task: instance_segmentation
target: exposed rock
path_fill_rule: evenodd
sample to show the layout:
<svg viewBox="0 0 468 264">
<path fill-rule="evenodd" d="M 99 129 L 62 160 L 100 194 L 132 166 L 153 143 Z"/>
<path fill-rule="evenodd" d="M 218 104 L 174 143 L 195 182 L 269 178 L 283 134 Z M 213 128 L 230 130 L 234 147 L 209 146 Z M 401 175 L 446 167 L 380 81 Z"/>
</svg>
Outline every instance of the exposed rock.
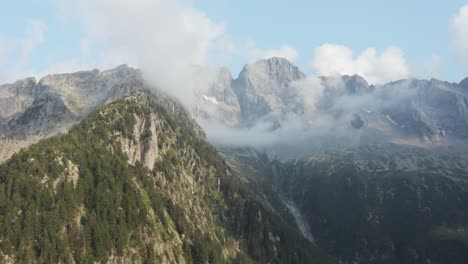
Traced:
<svg viewBox="0 0 468 264">
<path fill-rule="evenodd" d="M 102 72 L 97 70 L 76 72 L 77 73 L 48 75 L 44 77 L 37 83 L 34 78 L 27 78 L 14 83 L 0 86 L 0 138 L 9 138 L 7 147 L 0 148 L 0 161 L 5 159 L 18 150 L 12 147 L 17 146 L 25 147 L 31 142 L 35 142 L 34 138 L 43 138 L 64 131 L 81 120 L 101 105 L 114 101 L 144 88 L 143 80 L 139 71 L 124 65 L 122 65 L 114 69 Z"/>
<path fill-rule="evenodd" d="M 292 111 L 297 107 L 297 103 L 292 98 L 290 86 L 291 82 L 300 80 L 305 78 L 305 74 L 301 72 L 298 68 L 285 59 L 279 58 L 270 58 L 272 59 L 262 60 L 250 65 L 246 65 L 241 72 L 239 76 L 233 83 L 233 89 L 237 96 L 240 105 L 242 117 L 247 123 L 252 122 L 264 116 L 273 112 L 284 113 Z"/>
<path fill-rule="evenodd" d="M 209 88 L 206 95 L 201 95 L 201 100 L 200 104 L 196 109 L 196 115 L 204 117 L 206 119 L 214 119 L 235 127 L 240 124 L 240 106 L 237 98 L 232 88 L 232 84 L 233 80 L 231 74 L 228 69 L 222 68 L 219 72 L 215 81 Z"/>
<path fill-rule="evenodd" d="M 159 154 L 157 131 L 159 129 L 157 128 L 158 122 L 156 117 L 153 113 L 149 119 L 143 119 L 135 114 L 134 118 L 136 119 L 133 129 L 132 137 L 130 138 L 125 137 L 122 135 L 116 135 L 121 144 L 123 152 L 127 155 L 129 164 L 134 165 L 138 162 L 142 162 L 147 168 L 152 169 L 154 168 L 154 165 Z M 144 134 L 144 137 L 140 136 Z"/>
</svg>

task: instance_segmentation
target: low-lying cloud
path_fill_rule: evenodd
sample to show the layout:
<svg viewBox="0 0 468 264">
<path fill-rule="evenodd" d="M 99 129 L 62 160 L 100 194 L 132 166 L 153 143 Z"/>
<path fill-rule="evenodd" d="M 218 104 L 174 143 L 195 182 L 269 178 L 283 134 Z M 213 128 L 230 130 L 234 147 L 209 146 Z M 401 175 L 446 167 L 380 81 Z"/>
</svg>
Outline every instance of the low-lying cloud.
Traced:
<svg viewBox="0 0 468 264">
<path fill-rule="evenodd" d="M 166 91 L 188 104 L 192 100 L 193 94 L 200 82 L 194 82 L 192 77 L 197 76 L 199 80 L 204 79 L 202 83 L 206 86 L 211 75 L 200 77 L 200 71 L 193 65 L 220 65 L 217 55 L 227 53 L 230 47 L 229 42 L 225 36 L 223 24 L 214 22 L 204 14 L 185 1 L 143 0 L 94 0 L 72 1 L 64 0 L 59 2 L 64 13 L 75 17 L 86 29 L 90 38 L 103 43 L 104 49 L 113 50 L 118 50 L 120 54 L 124 54 L 125 63 L 132 62 L 143 71 L 146 80 L 155 86 Z"/>
<path fill-rule="evenodd" d="M 219 121 L 202 119 L 198 120 L 206 132 L 210 142 L 221 145 L 248 146 L 268 150 L 281 150 L 290 149 L 292 154 L 294 149 L 308 151 L 322 147 L 338 146 L 347 147 L 359 145 L 363 130 L 351 127 L 351 120 L 358 114 L 366 124 L 371 118 L 379 125 L 371 129 L 382 129 L 378 126 L 391 126 L 383 129 L 390 134 L 393 120 L 384 114 L 389 109 L 398 109 L 417 94 L 417 89 L 410 88 L 410 81 L 403 81 L 386 86 L 379 86 L 355 92 L 349 92 L 341 76 L 332 76 L 324 80 L 314 77 L 308 77 L 302 80 L 290 83 L 288 89 L 293 90 L 292 96 L 296 96 L 296 102 L 303 111 L 292 113 L 273 112 L 257 120 L 252 126 L 244 127 L 231 127 Z"/>
<path fill-rule="evenodd" d="M 410 68 L 403 55 L 402 51 L 398 48 L 391 47 L 386 49 L 379 55 L 375 48 L 369 48 L 363 51 L 359 56 L 355 57 L 352 50 L 346 46 L 326 43 L 316 49 L 312 64 L 312 68 L 318 75 L 327 76 L 339 74 L 344 75 L 352 75 L 356 74 L 365 78 L 369 83 L 376 84 L 382 84 L 391 81 L 407 78 L 410 74 Z"/>
</svg>

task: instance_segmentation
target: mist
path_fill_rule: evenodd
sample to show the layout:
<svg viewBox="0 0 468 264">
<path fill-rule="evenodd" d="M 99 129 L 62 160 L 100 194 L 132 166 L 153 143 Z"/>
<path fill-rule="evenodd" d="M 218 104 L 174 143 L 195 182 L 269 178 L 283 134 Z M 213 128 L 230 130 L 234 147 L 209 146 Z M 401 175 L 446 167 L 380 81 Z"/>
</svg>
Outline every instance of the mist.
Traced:
<svg viewBox="0 0 468 264">
<path fill-rule="evenodd" d="M 228 60 L 230 44 L 225 36 L 224 25 L 213 21 L 187 1 L 141 0 L 88 0 L 78 1 L 58 0 L 59 7 L 66 20 L 77 21 L 85 28 L 90 39 L 104 45 L 103 49 L 109 51 L 118 51 L 122 63 L 126 63 L 141 69 L 149 85 L 165 91 L 178 98 L 186 105 L 193 105 L 193 92 L 206 86 L 213 80 L 215 69 Z"/>
<path fill-rule="evenodd" d="M 248 146 L 265 150 L 287 152 L 288 148 L 297 155 L 301 155 L 301 148 L 305 154 L 314 149 L 333 148 L 346 148 L 359 146 L 362 142 L 361 138 L 365 136 L 366 142 L 377 141 L 387 129 L 395 125 L 393 120 L 385 114 L 387 110 L 407 104 L 409 100 L 417 95 L 417 89 L 408 87 L 411 80 L 402 81 L 378 86 L 369 86 L 365 91 L 353 93 L 347 91 L 342 77 L 337 75 L 322 79 L 315 77 L 308 77 L 304 79 L 290 84 L 290 92 L 300 106 L 303 111 L 296 113 L 283 113 L 273 112 L 260 118 L 251 126 L 229 126 L 222 122 L 215 119 L 198 118 L 197 120 L 206 131 L 208 139 L 216 145 L 233 146 Z M 368 127 L 356 128 L 351 125 L 351 121 L 357 115 L 366 123 L 373 121 Z M 385 134 L 386 138 L 398 137 L 398 135 Z"/>
<path fill-rule="evenodd" d="M 86 30 L 87 38 L 102 45 L 107 54 L 119 54 L 118 59 L 109 55 L 108 61 L 119 61 L 140 68 L 149 87 L 164 91 L 177 98 L 190 109 L 196 108 L 200 102 L 200 95 L 215 82 L 219 68 L 229 63 L 235 46 L 230 40 L 223 23 L 214 21 L 187 1 L 141 0 L 86 0 L 80 1 L 56 0 L 65 20 L 78 21 Z M 197 118 L 212 143 L 242 146 L 248 145 L 263 148 L 286 144 L 293 145 L 326 138 L 338 138 L 337 143 L 352 146 L 360 144 L 363 131 L 350 127 L 350 121 L 354 113 L 370 116 L 375 113 L 384 113 L 386 108 L 400 104 L 410 96 L 413 91 L 405 89 L 403 84 L 395 85 L 390 90 L 383 86 L 373 86 L 374 90 L 356 94 L 347 94 L 341 77 L 337 75 L 322 79 L 311 76 L 289 84 L 288 92 L 296 101 L 301 111 L 284 113 L 273 112 L 256 121 L 254 125 L 243 125 L 229 126 L 218 120 Z M 380 65 L 381 72 L 372 72 L 372 80 L 382 80 L 402 75 L 407 76 L 406 63 L 399 52 L 387 52 L 380 56 L 376 56 L 374 51 L 371 65 Z M 315 68 L 330 60 L 319 57 L 314 60 Z M 387 67 L 396 55 L 399 67 Z M 365 57 L 360 56 L 354 64 L 362 65 Z M 345 54 L 348 61 L 353 61 L 350 51 L 346 50 Z M 221 111 L 217 106 L 208 111 Z M 393 71 L 404 73 L 392 75 Z"/>
</svg>

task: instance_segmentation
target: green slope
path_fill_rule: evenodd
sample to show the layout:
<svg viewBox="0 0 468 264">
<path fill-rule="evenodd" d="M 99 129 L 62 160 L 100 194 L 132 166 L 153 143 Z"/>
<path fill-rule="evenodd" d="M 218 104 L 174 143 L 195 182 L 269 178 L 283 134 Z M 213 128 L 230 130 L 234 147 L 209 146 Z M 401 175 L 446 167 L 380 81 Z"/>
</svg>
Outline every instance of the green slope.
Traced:
<svg viewBox="0 0 468 264">
<path fill-rule="evenodd" d="M 169 99 L 154 98 L 142 92 L 105 106 L 74 127 L 67 133 L 44 140 L 14 155 L 11 159 L 0 166 L 0 251 L 2 262 L 33 263 L 91 263 L 95 262 L 128 263 L 333 263 L 331 259 L 299 235 L 296 229 L 284 222 L 263 200 L 252 193 L 230 169 L 212 146 L 207 143 L 203 132 L 179 104 Z"/>
</svg>

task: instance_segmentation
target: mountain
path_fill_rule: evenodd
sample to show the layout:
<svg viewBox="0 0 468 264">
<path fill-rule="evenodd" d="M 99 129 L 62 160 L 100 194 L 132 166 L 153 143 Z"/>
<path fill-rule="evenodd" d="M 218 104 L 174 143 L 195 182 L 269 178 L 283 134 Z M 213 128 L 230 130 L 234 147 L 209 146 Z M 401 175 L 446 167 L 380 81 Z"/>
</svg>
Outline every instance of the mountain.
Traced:
<svg viewBox="0 0 468 264">
<path fill-rule="evenodd" d="M 385 111 L 401 130 L 409 134 L 413 134 L 417 135 L 425 142 L 436 142 L 440 141 L 444 138 L 459 138 L 464 139 L 468 138 L 468 99 L 467 94 L 462 92 L 458 85 L 433 79 L 429 81 L 423 80 L 405 80 L 388 84 L 382 89 L 393 89 L 398 86 L 403 87 L 412 93 L 399 104 L 388 107 Z"/>
<path fill-rule="evenodd" d="M 333 260 L 300 235 L 297 230 L 282 219 L 278 213 L 253 192 L 230 169 L 212 146 L 207 143 L 203 132 L 181 105 L 169 97 L 155 97 L 146 93 L 137 93 L 99 109 L 71 128 L 69 132 L 51 137 L 20 151 L 0 166 L 0 255 L 4 263 L 32 263 L 37 262 L 60 263 L 94 262 L 119 263 L 137 262 L 142 263 L 333 263 Z"/>
<path fill-rule="evenodd" d="M 5 147 L 0 149 L 0 163 L 18 150 L 18 146 L 26 146 L 37 141 L 42 138 L 64 131 L 81 120 L 93 111 L 104 104 L 114 101 L 144 88 L 143 80 L 139 71 L 123 65 L 111 70 L 100 72 L 96 70 L 79 72 L 68 74 L 47 75 L 38 82 L 33 78 L 28 78 L 14 83 L 0 86 L 0 143 Z"/>
<path fill-rule="evenodd" d="M 366 126 L 362 131 L 362 142 L 385 142 L 396 143 L 403 142 L 417 144 L 441 145 L 453 144 L 453 141 L 464 140 L 468 137 L 468 92 L 465 80 L 458 84 L 441 81 L 435 79 L 427 80 L 407 79 L 380 85 L 370 85 L 361 76 L 324 76 L 317 78 L 308 77 L 286 59 L 272 58 L 246 65 L 236 79 L 232 79 L 231 74 L 224 70 L 221 75 L 226 78 L 219 78 L 205 96 L 209 98 L 216 98 L 218 107 L 225 106 L 230 109 L 228 117 L 215 114 L 206 114 L 203 118 L 213 118 L 232 127 L 249 128 L 263 122 L 270 122 L 272 127 L 280 128 L 292 116 L 302 118 L 304 124 L 312 124 L 311 130 L 339 129 L 348 134 L 354 129 L 349 124 L 357 115 Z M 314 123 L 322 122 L 321 127 L 314 127 Z M 204 100 L 205 104 L 212 105 L 213 101 Z M 343 133 L 335 133 L 339 138 Z M 311 115 L 321 117 L 313 119 Z M 323 119 L 327 121 L 324 128 Z M 230 103 L 225 103 L 228 97 Z"/>
<path fill-rule="evenodd" d="M 306 156 L 298 160 L 286 161 L 272 160 L 254 149 L 238 148 L 221 149 L 221 152 L 233 169 L 244 176 L 257 192 L 262 194 L 280 212 L 284 212 L 285 206 L 294 216 L 296 222 L 304 236 L 314 241 L 318 247 L 337 257 L 341 263 L 466 263 L 468 237 L 466 230 L 468 223 L 468 212 L 466 206 L 468 199 L 468 172 L 467 153 L 460 153 L 454 150 L 437 153 L 419 148 L 390 144 L 392 145 L 364 146 L 344 151 L 327 152 Z"/>
<path fill-rule="evenodd" d="M 241 108 L 241 115 L 247 122 L 256 119 L 272 112 L 284 112 L 295 111 L 295 102 L 290 100 L 290 92 L 289 85 L 293 82 L 305 78 L 305 75 L 295 66 L 285 59 L 279 58 L 272 58 L 268 60 L 262 60 L 250 65 L 246 65 L 242 70 L 237 79 L 233 81 L 233 89 L 238 98 Z"/>
<path fill-rule="evenodd" d="M 252 64 L 244 66 L 237 79 L 232 79 L 231 74 L 225 69 L 221 70 L 217 79 L 208 91 L 204 98 L 216 98 L 216 101 L 210 100 L 204 100 L 208 105 L 217 104 L 231 109 L 230 114 L 233 118 L 214 118 L 232 126 L 241 126 L 247 124 L 251 125 L 260 119 L 272 113 L 277 112 L 284 113 L 301 111 L 295 98 L 295 94 L 290 88 L 291 83 L 304 79 L 305 75 L 298 68 L 284 58 L 272 58 L 268 60 L 261 60 Z"/>
<path fill-rule="evenodd" d="M 201 95 L 202 100 L 201 107 L 195 109 L 196 116 L 201 116 L 205 119 L 209 119 L 222 120 L 222 122 L 231 126 L 236 126 L 240 124 L 240 107 L 238 99 L 232 88 L 232 84 L 233 80 L 231 74 L 228 69 L 222 68 L 218 73 L 215 81 L 209 88 L 207 95 Z"/>
<path fill-rule="evenodd" d="M 357 141 L 365 143 L 385 142 L 411 144 L 439 145 L 456 144 L 468 137 L 468 93 L 463 81 L 458 84 L 449 83 L 436 80 L 402 80 L 383 85 L 370 85 L 360 76 L 336 76 L 320 77 L 312 84 L 308 84 L 308 77 L 289 61 L 279 58 L 270 58 L 245 66 L 237 78 L 233 79 L 231 73 L 226 68 L 220 70 L 216 79 L 205 91 L 198 94 L 201 100 L 194 110 L 195 115 L 205 120 L 220 122 L 230 127 L 249 128 L 261 123 L 269 123 L 272 129 L 281 128 L 292 117 L 302 118 L 306 133 L 316 136 L 314 131 L 333 130 L 326 136 L 335 135 L 333 141 L 348 145 L 354 145 Z M 26 78 L 15 83 L 0 86 L 0 142 L 3 146 L 0 150 L 0 162 L 6 159 L 19 149 L 36 142 L 41 139 L 64 131 L 81 120 L 94 110 L 101 106 L 124 97 L 134 92 L 147 88 L 139 70 L 123 65 L 114 69 L 101 72 L 96 70 L 46 76 L 37 82 L 34 78 Z M 359 130 L 359 140 L 354 136 L 348 136 L 356 133 L 350 122 L 357 117 L 366 127 Z M 312 137 L 308 142 L 315 141 Z M 322 120 L 316 120 L 318 115 Z M 314 117 L 310 117 L 312 110 Z"/>
<path fill-rule="evenodd" d="M 255 263 L 415 263 L 420 264 L 465 263 L 468 242 L 467 181 L 468 94 L 466 80 L 458 84 L 435 80 L 406 79 L 379 85 L 368 84 L 361 76 L 307 76 L 286 59 L 272 58 L 245 66 L 236 79 L 226 68 L 220 69 L 214 81 L 204 89 L 196 92 L 197 106 L 187 111 L 172 97 L 145 84 L 140 71 L 123 65 L 108 71 L 97 70 L 47 76 L 38 81 L 31 78 L 0 86 L 0 254 L 4 262 L 86 262 Z M 214 147 L 207 143 L 204 132 L 191 116 L 205 124 L 221 124 L 224 140 Z M 251 137 L 252 147 L 239 144 L 239 137 Z"/>
</svg>

